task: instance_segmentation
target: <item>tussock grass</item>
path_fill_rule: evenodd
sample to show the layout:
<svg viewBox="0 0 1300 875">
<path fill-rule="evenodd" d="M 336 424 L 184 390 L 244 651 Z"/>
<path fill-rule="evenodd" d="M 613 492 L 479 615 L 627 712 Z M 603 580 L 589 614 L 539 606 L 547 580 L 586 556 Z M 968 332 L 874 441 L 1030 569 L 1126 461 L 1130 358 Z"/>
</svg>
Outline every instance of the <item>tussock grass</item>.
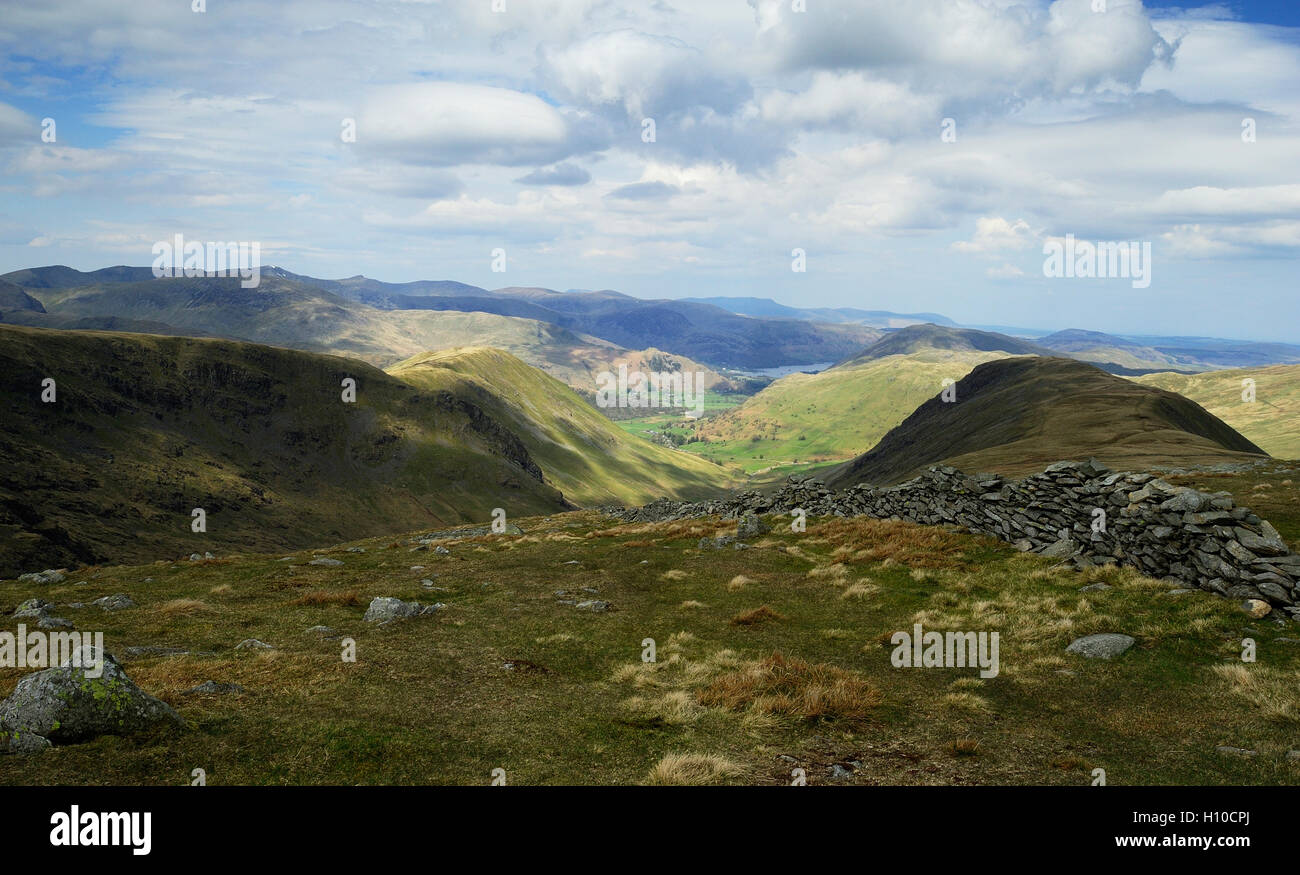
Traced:
<svg viewBox="0 0 1300 875">
<path fill-rule="evenodd" d="M 665 581 L 679 581 L 687 579 L 689 575 L 685 572 L 677 569 L 672 569 L 661 574 L 659 579 Z"/>
<path fill-rule="evenodd" d="M 212 606 L 200 600 L 191 598 L 180 598 L 167 601 L 156 606 L 155 610 L 159 613 L 169 617 L 186 616 L 214 611 Z"/>
<path fill-rule="evenodd" d="M 1300 723 L 1300 671 L 1280 669 L 1260 663 L 1237 663 L 1211 666 L 1211 671 L 1221 682 L 1227 693 L 1235 699 L 1248 704 L 1257 711 L 1260 717 L 1273 723 L 1292 724 Z"/>
<path fill-rule="evenodd" d="M 645 782 L 651 785 L 696 786 L 714 784 L 744 774 L 744 768 L 731 760 L 716 754 L 682 753 L 668 753 L 649 772 Z"/>
<path fill-rule="evenodd" d="M 717 678 L 697 695 L 701 703 L 734 711 L 747 709 L 806 720 L 816 720 L 832 718 L 862 719 L 881 702 L 881 695 L 876 688 L 855 674 L 832 665 L 788 658 L 778 652 L 763 660 Z"/>
<path fill-rule="evenodd" d="M 728 591 L 739 591 L 754 581 L 742 574 L 737 574 L 727 584 Z"/>
<path fill-rule="evenodd" d="M 741 612 L 732 617 L 730 624 L 734 626 L 754 626 L 786 618 L 766 604 L 756 608 Z"/>
</svg>

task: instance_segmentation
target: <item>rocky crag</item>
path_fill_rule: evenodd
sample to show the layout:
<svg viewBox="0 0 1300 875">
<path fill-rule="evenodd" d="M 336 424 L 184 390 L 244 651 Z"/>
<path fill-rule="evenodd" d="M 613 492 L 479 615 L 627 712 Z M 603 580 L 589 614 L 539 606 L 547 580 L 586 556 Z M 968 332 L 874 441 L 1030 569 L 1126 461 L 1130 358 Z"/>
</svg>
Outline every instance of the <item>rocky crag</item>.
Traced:
<svg viewBox="0 0 1300 875">
<path fill-rule="evenodd" d="M 1206 590 L 1240 601 L 1245 611 L 1258 618 L 1279 610 L 1300 621 L 1300 556 L 1292 552 L 1272 526 L 1245 507 L 1236 506 L 1229 492 L 1209 493 L 1172 485 L 1150 473 L 1113 473 L 1094 462 L 1056 462 L 1041 472 L 1016 481 L 996 475 L 967 475 L 951 467 L 932 467 L 911 481 L 880 489 L 862 483 L 840 492 L 817 480 L 793 477 L 772 496 L 748 491 L 726 499 L 694 503 L 660 500 L 643 507 L 611 510 L 611 514 L 631 523 L 714 515 L 737 519 L 749 514 L 788 514 L 800 508 L 809 515 L 867 516 L 933 525 L 952 525 L 1009 542 L 1021 549 L 1059 558 L 1081 568 L 1114 563 L 1135 567 L 1147 575 Z"/>
</svg>

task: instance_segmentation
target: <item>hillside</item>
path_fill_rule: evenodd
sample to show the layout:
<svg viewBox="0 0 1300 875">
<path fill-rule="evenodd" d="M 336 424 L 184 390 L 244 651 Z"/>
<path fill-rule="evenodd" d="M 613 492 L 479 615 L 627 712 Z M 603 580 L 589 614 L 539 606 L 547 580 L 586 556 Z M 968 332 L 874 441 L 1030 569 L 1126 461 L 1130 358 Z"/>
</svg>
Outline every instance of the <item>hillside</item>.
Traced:
<svg viewBox="0 0 1300 875">
<path fill-rule="evenodd" d="M 1097 362 L 1109 362 L 1128 369 L 1143 370 L 1162 368 L 1173 370 L 1196 371 L 1205 369 L 1205 365 L 1186 355 L 1172 355 L 1134 341 L 1101 332 L 1075 329 L 1069 329 L 1038 338 L 1039 345 L 1074 358 Z"/>
<path fill-rule="evenodd" d="M 890 356 L 907 354 L 934 349 L 964 352 L 1000 352 L 1010 355 L 1053 355 L 1050 350 L 1029 341 L 997 333 L 929 324 L 920 324 L 906 327 L 890 333 L 837 366 L 843 367 L 881 359 Z"/>
<path fill-rule="evenodd" d="M 659 496 L 707 496 L 731 485 L 731 477 L 720 467 L 688 454 L 628 435 L 562 383 L 506 353 L 488 348 L 466 348 L 421 354 L 389 368 L 388 373 L 422 389 L 446 391 L 479 407 L 518 435 L 551 484 L 560 489 L 569 500 L 584 505 L 645 503 Z"/>
<path fill-rule="evenodd" d="M 448 392 L 422 391 L 357 361 L 234 342 L 0 326 L 0 463 L 0 574 L 108 560 L 145 561 L 210 550 L 280 550 L 422 526 L 489 520 L 493 507 L 505 507 L 509 515 L 548 512 L 567 506 L 559 492 L 542 482 L 542 473 L 519 439 L 479 406 Z M 207 534 L 190 532 L 191 511 L 198 506 L 207 512 Z M 343 403 L 340 383 L 349 376 L 358 380 L 356 403 Z M 57 402 L 41 403 L 42 379 L 56 379 Z"/>
<path fill-rule="evenodd" d="M 943 379 L 958 380 L 978 364 L 1006 354 L 999 352 L 927 350 L 841 365 L 815 374 L 794 374 L 778 380 L 737 407 L 684 427 L 684 432 L 699 441 L 684 444 L 684 449 L 721 462 L 738 464 L 751 473 L 771 468 L 850 459 L 874 446 L 884 434 L 904 420 L 919 404 L 941 392 Z"/>
<path fill-rule="evenodd" d="M 902 481 L 928 465 L 942 463 L 970 472 L 1027 473 L 1063 459 L 1094 457 L 1114 470 L 1145 470 L 1152 465 L 1182 465 L 1251 460 L 1264 455 L 1263 451 L 1191 400 L 1110 375 L 1085 363 L 1059 358 L 1017 357 L 983 363 L 957 383 L 955 403 L 932 397 L 889 433 L 871 451 L 836 469 L 825 479 L 839 489 L 858 482 L 885 484 Z"/>
<path fill-rule="evenodd" d="M 334 545 L 320 552 L 337 566 L 312 566 L 313 553 L 231 556 L 218 560 L 79 569 L 61 583 L 6 582 L 7 605 L 42 597 L 80 629 L 100 630 L 134 683 L 175 707 L 193 730 L 123 738 L 107 735 L 7 761 L 0 783 L 22 785 L 176 785 L 201 763 L 211 785 L 486 785 L 504 768 L 510 786 L 721 783 L 788 787 L 800 768 L 809 785 L 858 786 L 871 795 L 883 785 L 1048 785 L 1087 788 L 1099 767 L 1127 785 L 1296 785 L 1300 772 L 1285 754 L 1296 747 L 1295 679 L 1300 663 L 1293 627 L 1252 621 L 1230 600 L 1201 591 L 1172 595 L 1168 584 L 1116 566 L 1075 572 L 1055 558 L 1023 553 L 989 538 L 870 518 L 809 517 L 806 534 L 790 532 L 787 518 L 768 516 L 773 531 L 748 540 L 750 550 L 699 549 L 699 539 L 736 531 L 736 522 L 717 519 L 622 525 L 593 511 L 517 520 L 526 534 L 441 539 L 447 553 L 411 553 L 409 538 L 428 530 Z M 981 678 L 977 666 L 917 671 L 895 668 L 891 636 L 918 623 L 930 631 L 995 630 L 1001 637 L 997 677 Z M 1087 659 L 1066 650 L 1075 638 L 1101 632 L 1131 633 L 1137 645 L 1113 660 Z M 372 598 L 442 602 L 432 614 L 381 625 L 363 619 Z M 88 602 L 121 592 L 136 606 L 106 613 Z M 8 694 L 29 669 L 0 667 L 0 695 Z M 1241 638 L 1254 638 L 1266 660 L 1241 662 Z M 357 662 L 340 661 L 340 636 L 357 642 Z M 642 663 L 639 643 L 648 636 L 657 643 L 657 661 Z M 193 692 L 204 681 L 239 685 L 230 692 Z M 234 649 L 250 636 L 275 648 L 264 652 Z M 1279 499 L 1296 506 L 1296 488 L 1278 486 Z M 1268 481 L 1300 482 L 1296 470 L 1283 470 Z"/>
<path fill-rule="evenodd" d="M 1286 459 L 1300 459 L 1300 428 L 1296 425 L 1300 416 L 1300 365 L 1279 365 L 1270 367 L 1224 370 L 1192 375 L 1160 373 L 1135 378 L 1138 383 L 1176 392 L 1198 403 L 1273 456 Z M 1243 401 L 1243 381 L 1247 379 L 1255 380 L 1255 402 Z"/>
</svg>

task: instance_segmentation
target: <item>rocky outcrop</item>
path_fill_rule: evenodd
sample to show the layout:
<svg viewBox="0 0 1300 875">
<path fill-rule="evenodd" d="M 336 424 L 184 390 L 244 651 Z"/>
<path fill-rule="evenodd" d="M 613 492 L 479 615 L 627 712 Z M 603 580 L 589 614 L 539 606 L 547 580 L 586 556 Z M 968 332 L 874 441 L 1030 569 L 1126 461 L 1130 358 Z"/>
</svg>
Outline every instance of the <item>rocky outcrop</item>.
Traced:
<svg viewBox="0 0 1300 875">
<path fill-rule="evenodd" d="M 710 515 L 736 518 L 748 513 L 787 513 L 799 507 L 810 515 L 865 516 L 901 519 L 928 525 L 950 524 L 1010 542 L 1021 549 L 1059 558 L 1081 568 L 1110 564 L 1133 566 L 1149 576 L 1171 579 L 1244 602 L 1259 601 L 1300 619 L 1300 556 L 1292 552 L 1269 523 L 1235 502 L 1229 492 L 1207 493 L 1170 484 L 1150 473 L 1113 473 L 1096 463 L 1060 462 L 1039 473 L 1015 481 L 995 475 L 967 475 L 951 467 L 933 467 L 908 482 L 881 489 L 862 484 L 843 491 L 833 491 L 817 480 L 793 478 L 771 496 L 749 491 L 726 499 L 696 503 L 659 500 L 641 508 L 614 510 L 613 514 L 630 523 Z"/>
</svg>

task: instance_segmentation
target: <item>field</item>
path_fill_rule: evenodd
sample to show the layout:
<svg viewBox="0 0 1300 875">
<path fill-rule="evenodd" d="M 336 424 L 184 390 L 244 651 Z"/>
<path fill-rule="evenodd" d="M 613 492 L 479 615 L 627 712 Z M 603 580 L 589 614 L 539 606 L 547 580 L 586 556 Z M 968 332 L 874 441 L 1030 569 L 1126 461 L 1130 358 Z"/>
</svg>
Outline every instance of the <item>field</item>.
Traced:
<svg viewBox="0 0 1300 875">
<path fill-rule="evenodd" d="M 1111 784 L 1300 784 L 1300 762 L 1285 755 L 1300 746 L 1300 635 L 1267 619 L 1252 621 L 1230 601 L 1113 569 L 1077 573 L 988 539 L 895 521 L 823 519 L 794 534 L 781 518 L 747 550 L 698 548 L 699 538 L 735 528 L 720 519 L 625 526 L 586 511 L 517 520 L 526 534 L 445 539 L 449 552 L 416 551 L 407 537 L 364 540 L 319 551 L 344 563 L 336 568 L 307 565 L 312 553 L 81 569 L 57 586 L 6 583 L 2 602 L 7 616 L 26 597 L 45 597 L 83 631 L 104 630 L 109 651 L 152 645 L 182 648 L 191 654 L 127 658 L 126 671 L 143 689 L 175 705 L 193 727 L 186 733 L 127 739 L 107 736 L 30 757 L 0 757 L 0 783 L 184 784 L 202 767 L 210 784 L 488 784 L 499 767 L 511 784 L 786 783 L 802 768 L 810 784 L 1089 784 L 1100 767 Z M 1001 672 L 982 680 L 975 669 L 905 669 L 891 666 L 889 635 L 919 622 L 928 630 L 998 631 Z M 1296 469 L 1212 479 L 1263 511 L 1297 507 Z M 447 604 L 433 615 L 374 627 L 361 620 L 375 595 Z M 1138 644 L 1112 662 L 1079 658 L 1063 649 L 1075 637 L 1104 630 L 1131 634 Z M 116 593 L 128 593 L 139 606 L 111 613 L 62 606 Z M 321 623 L 356 641 L 356 662 L 341 660 L 342 640 L 307 631 Z M 184 694 L 205 680 L 243 685 L 244 694 Z M 1242 638 L 1258 641 L 1258 663 L 1240 661 Z M 1275 521 L 1287 538 L 1300 536 L 1293 511 Z M 245 637 L 269 642 L 274 651 L 234 651 Z M 0 670 L 0 691 L 7 694 L 24 670 Z M 593 613 L 573 602 L 608 601 L 609 611 Z M 656 642 L 656 662 L 641 661 L 647 637 Z M 1102 581 L 1110 590 L 1079 592 Z"/>
</svg>

